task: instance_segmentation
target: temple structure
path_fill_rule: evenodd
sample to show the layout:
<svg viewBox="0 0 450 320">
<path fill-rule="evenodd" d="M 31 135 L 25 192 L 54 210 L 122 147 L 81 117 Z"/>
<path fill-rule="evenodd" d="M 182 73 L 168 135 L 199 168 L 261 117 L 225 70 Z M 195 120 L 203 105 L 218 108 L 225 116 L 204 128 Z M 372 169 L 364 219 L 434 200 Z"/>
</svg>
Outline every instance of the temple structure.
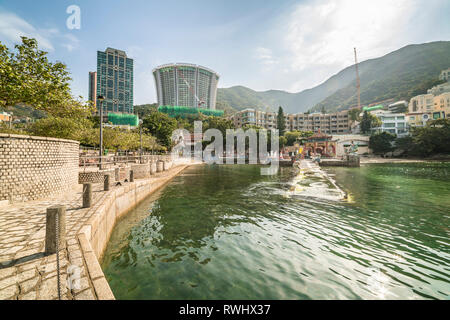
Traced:
<svg viewBox="0 0 450 320">
<path fill-rule="evenodd" d="M 332 140 L 332 136 L 323 133 L 319 130 L 318 132 L 308 138 L 305 145 L 304 153 L 310 155 L 311 153 L 318 154 L 325 157 L 336 157 L 336 142 Z"/>
</svg>

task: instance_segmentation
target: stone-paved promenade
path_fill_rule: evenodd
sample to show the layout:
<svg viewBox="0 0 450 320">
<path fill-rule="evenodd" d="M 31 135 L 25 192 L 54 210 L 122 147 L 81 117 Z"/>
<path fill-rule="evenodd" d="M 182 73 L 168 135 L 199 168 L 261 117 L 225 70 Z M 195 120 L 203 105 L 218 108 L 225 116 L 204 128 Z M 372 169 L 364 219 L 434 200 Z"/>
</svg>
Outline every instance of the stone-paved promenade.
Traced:
<svg viewBox="0 0 450 320">
<path fill-rule="evenodd" d="M 0 300 L 9 299 L 30 300 L 41 299 L 50 300 L 58 298 L 57 289 L 56 254 L 45 256 L 45 247 L 46 209 L 54 205 L 66 205 L 66 232 L 67 248 L 60 251 L 61 289 L 62 299 L 73 299 L 78 300 L 97 299 L 91 281 L 95 280 L 88 276 L 80 245 L 76 236 L 83 225 L 93 213 L 96 203 L 107 196 L 108 192 L 103 192 L 103 184 L 95 184 L 93 188 L 93 204 L 91 208 L 82 208 L 82 184 L 69 195 L 50 198 L 45 200 L 27 202 L 0 207 Z M 67 284 L 67 266 L 75 266 L 79 268 L 81 280 L 79 288 L 69 290 Z M 162 178 L 171 171 L 178 169 L 173 168 L 167 172 L 159 173 L 151 177 L 150 180 Z M 111 186 L 111 190 L 117 187 Z"/>
</svg>

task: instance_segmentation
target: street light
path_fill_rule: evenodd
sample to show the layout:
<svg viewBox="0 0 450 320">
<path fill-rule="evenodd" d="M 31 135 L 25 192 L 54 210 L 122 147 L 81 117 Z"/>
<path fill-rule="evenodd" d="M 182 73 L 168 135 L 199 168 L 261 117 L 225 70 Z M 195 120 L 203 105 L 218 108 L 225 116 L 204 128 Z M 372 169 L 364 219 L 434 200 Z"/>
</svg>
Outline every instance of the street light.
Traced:
<svg viewBox="0 0 450 320">
<path fill-rule="evenodd" d="M 139 119 L 140 135 L 140 163 L 142 163 L 142 154 L 143 150 L 142 145 L 142 128 L 143 120 L 141 119 Z"/>
<path fill-rule="evenodd" d="M 99 101 L 100 105 L 99 111 L 100 121 L 100 140 L 99 144 L 100 148 L 99 155 L 100 155 L 99 162 L 99 167 L 100 171 L 102 168 L 102 164 L 103 148 L 103 104 L 104 96 L 100 95 L 97 97 L 97 101 Z"/>
</svg>

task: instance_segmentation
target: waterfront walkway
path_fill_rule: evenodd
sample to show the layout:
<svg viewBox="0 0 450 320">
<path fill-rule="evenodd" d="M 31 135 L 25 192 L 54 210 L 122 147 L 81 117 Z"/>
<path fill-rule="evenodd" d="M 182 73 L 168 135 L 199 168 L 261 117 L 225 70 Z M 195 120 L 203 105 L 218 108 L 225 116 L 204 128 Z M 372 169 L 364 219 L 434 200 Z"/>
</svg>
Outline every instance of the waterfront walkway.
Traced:
<svg viewBox="0 0 450 320">
<path fill-rule="evenodd" d="M 46 208 L 55 205 L 66 205 L 66 237 L 67 245 L 66 249 L 60 251 L 61 289 L 61 299 L 74 300 L 98 299 L 92 281 L 102 280 L 105 284 L 104 274 L 92 276 L 87 272 L 86 263 L 78 240 L 76 236 L 87 220 L 92 216 L 96 209 L 96 204 L 106 197 L 117 187 L 111 186 L 109 191 L 103 191 L 103 184 L 95 184 L 93 188 L 93 202 L 91 208 L 82 208 L 82 185 L 78 185 L 76 189 L 70 195 L 62 196 L 57 196 L 43 200 L 9 205 L 0 207 L 0 300 L 10 299 L 17 300 L 49 300 L 58 299 L 57 285 L 56 254 L 45 256 Z M 179 165 L 167 171 L 155 174 L 149 178 L 150 182 L 159 183 L 164 180 L 182 170 Z M 80 279 L 77 288 L 69 289 L 67 283 L 67 269 L 71 266 L 77 267 L 74 276 Z"/>
</svg>

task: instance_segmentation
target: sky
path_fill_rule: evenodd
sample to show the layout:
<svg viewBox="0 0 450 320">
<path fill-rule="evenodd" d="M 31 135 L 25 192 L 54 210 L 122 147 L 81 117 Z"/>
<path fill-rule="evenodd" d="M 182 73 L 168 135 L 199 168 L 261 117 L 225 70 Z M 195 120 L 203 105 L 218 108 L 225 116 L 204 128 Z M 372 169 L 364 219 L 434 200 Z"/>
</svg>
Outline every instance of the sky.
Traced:
<svg viewBox="0 0 450 320">
<path fill-rule="evenodd" d="M 20 41 L 20 35 L 36 38 L 42 50 L 48 51 L 50 60 L 65 62 L 72 75 L 71 89 L 74 95 L 86 98 L 88 94 L 88 72 L 96 70 L 96 52 L 110 47 L 126 51 L 127 56 L 134 59 L 134 104 L 156 103 L 156 94 L 152 72 L 153 68 L 162 64 L 176 62 L 185 62 L 203 65 L 220 73 L 219 87 L 242 85 L 258 91 L 274 89 L 296 92 L 316 86 L 354 62 L 353 47 L 357 48 L 359 62 L 381 56 L 409 44 L 445 40 L 450 40 L 450 0 L 444 0 L 255 0 L 166 0 L 162 1 L 146 0 L 88 0 L 78 1 L 52 0 L 0 0 L 0 41 L 11 48 Z M 80 28 L 68 29 L 67 21 L 74 12 L 68 9 L 73 5 L 80 7 Z"/>
</svg>

